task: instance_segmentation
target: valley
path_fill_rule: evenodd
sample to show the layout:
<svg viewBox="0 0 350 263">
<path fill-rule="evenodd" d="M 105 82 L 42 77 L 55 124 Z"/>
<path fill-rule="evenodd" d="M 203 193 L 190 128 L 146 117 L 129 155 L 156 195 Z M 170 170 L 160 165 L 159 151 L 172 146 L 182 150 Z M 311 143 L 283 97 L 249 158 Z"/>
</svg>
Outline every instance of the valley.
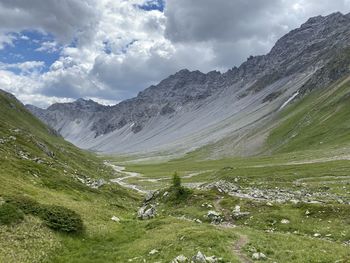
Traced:
<svg viewBox="0 0 350 263">
<path fill-rule="evenodd" d="M 213 71 L 206 73 L 184 69 L 139 93 L 136 97 L 112 106 L 104 106 L 92 100 L 80 99 L 74 102 L 56 103 L 45 109 L 23 104 L 10 93 L 0 90 L 0 262 L 13 263 L 51 262 L 56 263 L 102 263 L 106 262 L 195 263 L 235 262 L 304 263 L 350 262 L 350 81 L 350 14 L 333 13 L 327 16 L 314 17 L 281 38 L 267 55 L 251 57 L 239 67 L 233 68 L 224 73 Z"/>
</svg>

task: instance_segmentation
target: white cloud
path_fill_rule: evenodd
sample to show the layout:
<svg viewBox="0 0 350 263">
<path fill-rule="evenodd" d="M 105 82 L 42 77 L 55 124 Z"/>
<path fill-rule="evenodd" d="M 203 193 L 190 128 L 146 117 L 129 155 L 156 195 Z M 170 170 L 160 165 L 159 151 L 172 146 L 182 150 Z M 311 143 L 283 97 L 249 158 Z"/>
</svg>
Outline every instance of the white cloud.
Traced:
<svg viewBox="0 0 350 263">
<path fill-rule="evenodd" d="M 21 73 L 25 74 L 29 74 L 29 73 L 33 74 L 34 72 L 36 73 L 42 69 L 45 65 L 46 64 L 42 61 L 25 61 L 27 62 L 17 63 L 13 63 L 9 64 L 0 62 L 0 69 L 5 70 L 18 69 Z"/>
<path fill-rule="evenodd" d="M 40 44 L 42 45 L 34 51 L 51 53 L 58 52 L 59 50 L 59 48 L 57 42 L 53 41 L 46 41 Z"/>
<path fill-rule="evenodd" d="M 350 12 L 350 0 L 329 1 L 323 0 L 253 0 L 249 1 L 237 0 L 167 0 L 165 13 L 156 10 L 146 11 L 137 7 L 149 1 L 143 0 L 48 0 L 44 1 L 38 0 L 23 1 L 19 0 L 0 0 L 0 50 L 4 45 L 13 43 L 11 32 L 20 32 L 25 29 L 36 30 L 55 36 L 55 41 L 42 43 L 37 51 L 46 52 L 60 52 L 60 58 L 52 64 L 48 72 L 39 73 L 42 65 L 31 62 L 21 65 L 0 65 L 0 87 L 19 95 L 27 102 L 43 105 L 55 101 L 67 101 L 73 98 L 94 98 L 106 104 L 130 97 L 150 85 L 183 68 L 198 69 L 206 72 L 214 69 L 225 70 L 241 63 L 250 55 L 263 54 L 267 52 L 278 38 L 307 20 L 310 16 L 323 15 L 336 11 Z M 26 74 L 17 75 L 9 71 L 10 67 L 16 67 Z"/>
</svg>

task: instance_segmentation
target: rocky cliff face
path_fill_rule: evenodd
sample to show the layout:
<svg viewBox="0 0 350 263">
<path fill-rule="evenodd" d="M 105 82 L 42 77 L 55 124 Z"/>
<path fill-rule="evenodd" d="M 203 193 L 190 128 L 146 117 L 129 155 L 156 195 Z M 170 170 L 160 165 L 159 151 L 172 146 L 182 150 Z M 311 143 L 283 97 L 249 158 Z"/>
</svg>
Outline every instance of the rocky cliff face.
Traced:
<svg viewBox="0 0 350 263">
<path fill-rule="evenodd" d="M 349 74 L 349 62 L 342 54 L 346 53 L 350 44 L 350 15 L 335 13 L 325 17 L 320 16 L 311 18 L 299 28 L 292 31 L 281 38 L 267 55 L 251 57 L 238 68 L 233 68 L 224 73 L 213 71 L 206 74 L 196 71 L 182 70 L 160 82 L 158 85 L 152 86 L 139 93 L 137 97 L 122 102 L 114 106 L 108 107 L 100 105 L 92 101 L 81 100 L 71 103 L 55 104 L 45 110 L 27 106 L 31 111 L 42 120 L 58 131 L 66 138 L 80 147 L 106 152 L 133 152 L 175 150 L 180 152 L 187 151 L 222 138 L 228 135 L 245 133 L 258 127 L 297 92 L 301 94 L 318 87 L 322 87 L 337 79 Z"/>
</svg>

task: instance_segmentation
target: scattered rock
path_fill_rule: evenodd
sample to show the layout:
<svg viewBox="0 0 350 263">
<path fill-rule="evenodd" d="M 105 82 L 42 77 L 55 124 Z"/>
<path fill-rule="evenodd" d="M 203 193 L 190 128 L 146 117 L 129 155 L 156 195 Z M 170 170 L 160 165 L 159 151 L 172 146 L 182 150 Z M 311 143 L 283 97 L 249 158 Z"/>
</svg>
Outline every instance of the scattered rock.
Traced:
<svg viewBox="0 0 350 263">
<path fill-rule="evenodd" d="M 208 210 L 207 217 L 210 219 L 211 223 L 216 224 L 220 224 L 223 220 L 223 219 L 220 213 L 216 212 L 217 211 L 210 210 L 209 212 Z"/>
<path fill-rule="evenodd" d="M 192 259 L 193 262 L 196 263 L 206 263 L 206 258 L 204 254 L 202 252 L 198 251 L 198 252 Z"/>
<path fill-rule="evenodd" d="M 156 249 L 154 249 L 150 251 L 149 254 L 150 255 L 154 255 L 160 252 Z"/>
<path fill-rule="evenodd" d="M 308 210 L 306 210 L 305 215 L 310 215 L 312 213 Z"/>
<path fill-rule="evenodd" d="M 322 235 L 320 233 L 316 233 L 312 236 L 316 237 L 320 237 Z"/>
<path fill-rule="evenodd" d="M 213 205 L 212 205 L 208 203 L 204 203 L 200 206 L 208 208 L 213 208 Z"/>
<path fill-rule="evenodd" d="M 239 205 L 236 205 L 235 208 L 232 213 L 232 217 L 235 219 L 239 219 L 247 216 L 250 215 L 250 212 L 241 212 L 241 209 Z"/>
<path fill-rule="evenodd" d="M 194 222 L 201 224 L 203 222 L 199 219 L 194 219 Z"/>
<path fill-rule="evenodd" d="M 145 203 L 150 201 L 155 197 L 155 193 L 157 193 L 153 191 L 149 191 L 146 195 L 144 199 L 144 201 Z"/>
<path fill-rule="evenodd" d="M 347 246 L 350 246 L 350 240 L 346 240 L 348 241 L 344 241 L 343 244 Z"/>
<path fill-rule="evenodd" d="M 145 220 L 153 218 L 156 216 L 156 209 L 154 205 L 144 205 L 138 210 L 137 217 L 142 220 Z"/>
<path fill-rule="evenodd" d="M 96 180 L 91 178 L 84 175 L 79 175 L 81 176 L 76 175 L 75 178 L 75 179 L 89 187 L 93 189 L 97 189 L 108 183 L 103 179 L 98 179 Z"/>
<path fill-rule="evenodd" d="M 204 185 L 204 189 L 216 189 L 220 192 L 229 194 L 235 192 L 237 192 L 239 189 L 240 188 L 236 185 L 230 182 L 228 182 L 224 180 L 221 180 L 216 182 L 208 184 L 205 187 Z"/>
<path fill-rule="evenodd" d="M 54 158 L 55 156 L 54 152 L 51 151 L 47 145 L 41 142 L 35 141 L 37 142 L 35 142 L 38 147 L 49 157 Z"/>
<path fill-rule="evenodd" d="M 120 218 L 119 218 L 116 216 L 112 216 L 111 220 L 119 223 L 120 222 Z"/>
<path fill-rule="evenodd" d="M 281 222 L 283 224 L 288 224 L 291 222 L 287 219 L 282 219 Z"/>
<path fill-rule="evenodd" d="M 264 260 L 266 259 L 266 255 L 260 252 L 255 252 L 257 253 L 253 253 L 252 258 L 254 260 Z"/>
<path fill-rule="evenodd" d="M 209 256 L 211 257 L 206 257 L 206 262 L 209 263 L 215 263 L 219 262 L 219 259 L 215 256 Z"/>
<path fill-rule="evenodd" d="M 174 259 L 170 262 L 172 263 L 183 263 L 188 262 L 188 258 L 183 255 L 180 255 L 178 256 Z"/>
</svg>

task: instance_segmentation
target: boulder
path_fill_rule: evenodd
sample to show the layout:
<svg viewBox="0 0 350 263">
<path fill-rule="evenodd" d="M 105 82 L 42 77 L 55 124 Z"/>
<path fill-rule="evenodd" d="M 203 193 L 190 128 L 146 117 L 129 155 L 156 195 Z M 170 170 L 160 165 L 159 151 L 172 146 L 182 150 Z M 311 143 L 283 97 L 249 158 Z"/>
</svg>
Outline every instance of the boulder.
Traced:
<svg viewBox="0 0 350 263">
<path fill-rule="evenodd" d="M 192 259 L 193 262 L 196 263 L 206 263 L 206 258 L 204 254 L 202 252 L 198 251 L 198 252 Z"/>
<path fill-rule="evenodd" d="M 255 252 L 257 253 L 253 253 L 252 258 L 254 260 L 265 260 L 267 258 L 266 255 L 260 252 Z"/>
<path fill-rule="evenodd" d="M 241 209 L 239 205 L 236 205 L 232 213 L 232 217 L 235 219 L 239 219 L 250 215 L 250 213 L 248 212 L 241 212 Z"/>
<path fill-rule="evenodd" d="M 211 210 L 209 211 L 208 211 L 207 215 L 208 219 L 212 222 L 210 223 L 218 224 L 222 222 L 223 220 L 222 215 L 219 213 L 215 211 Z"/>
<path fill-rule="evenodd" d="M 154 205 L 144 205 L 138 210 L 137 217 L 142 220 L 145 220 L 153 218 L 156 216 L 156 209 Z"/>
</svg>

